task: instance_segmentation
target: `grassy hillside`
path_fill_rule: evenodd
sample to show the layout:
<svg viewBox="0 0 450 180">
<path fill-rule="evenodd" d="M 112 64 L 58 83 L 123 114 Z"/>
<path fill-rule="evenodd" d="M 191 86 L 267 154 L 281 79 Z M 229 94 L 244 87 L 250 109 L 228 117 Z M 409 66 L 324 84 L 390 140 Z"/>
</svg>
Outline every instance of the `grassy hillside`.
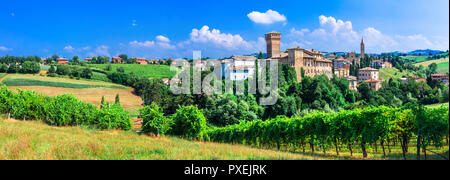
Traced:
<svg viewBox="0 0 450 180">
<path fill-rule="evenodd" d="M 392 67 L 394 68 L 386 68 L 380 69 L 380 78 L 385 80 L 389 80 L 391 78 L 396 79 L 403 78 L 401 77 L 405 76 L 413 75 L 414 74 L 410 72 L 406 70 L 405 70 L 402 72 L 401 72 L 396 68 Z"/>
<path fill-rule="evenodd" d="M 194 142 L 171 137 L 163 138 L 154 138 L 143 135 L 141 136 L 133 132 L 109 131 L 99 131 L 86 129 L 75 127 L 61 128 L 51 127 L 39 122 L 26 122 L 14 120 L 6 120 L 0 117 L 0 159 L 92 159 L 96 160 L 107 159 L 152 159 L 191 160 L 212 160 L 217 159 L 234 160 L 287 159 L 334 159 L 331 157 L 313 156 L 256 149 L 251 148 L 239 145 L 232 145 L 198 142 Z"/>
<path fill-rule="evenodd" d="M 449 61 L 445 62 L 442 62 L 438 64 L 438 68 L 437 69 L 438 73 L 448 73 L 449 71 Z"/>
<path fill-rule="evenodd" d="M 434 60 L 426 61 L 414 64 L 416 65 L 414 66 L 419 66 L 421 65 L 425 67 L 427 67 L 431 64 L 434 63 L 438 64 L 446 62 L 449 62 L 449 58 L 440 58 L 442 59 Z"/>
<path fill-rule="evenodd" d="M 146 65 L 134 64 L 112 64 L 112 67 L 113 71 L 116 71 L 118 67 L 123 67 L 126 73 L 134 72 L 137 76 L 141 77 L 154 78 L 171 78 L 176 75 L 177 71 L 172 71 L 170 70 L 170 66 L 164 65 L 160 65 L 150 64 Z M 88 66 L 104 70 L 108 65 L 106 64 L 91 64 Z"/>
<path fill-rule="evenodd" d="M 429 57 L 431 56 L 400 56 L 401 59 L 406 60 L 415 61 L 417 63 L 423 62 L 425 61 L 429 61 Z M 449 52 L 446 52 L 439 55 L 443 56 L 447 56 L 448 59 Z"/>
<path fill-rule="evenodd" d="M 448 102 L 446 103 L 434 104 L 430 105 L 426 105 L 427 108 L 438 108 L 443 106 L 448 107 L 449 107 L 449 103 Z"/>
<path fill-rule="evenodd" d="M 116 84 L 105 82 L 81 80 L 66 78 L 55 78 L 36 75 L 14 74 L 10 74 L 0 79 L 1 82 L 8 86 L 8 88 L 13 90 L 17 89 L 28 90 L 32 90 L 46 95 L 53 96 L 69 93 L 69 94 L 73 94 L 78 98 L 83 101 L 91 103 L 97 106 L 100 106 L 102 96 L 104 96 L 107 102 L 114 102 L 116 94 L 119 94 L 121 104 L 123 108 L 133 114 L 137 114 L 137 109 L 141 108 L 143 103 L 141 98 L 133 94 L 133 89 L 131 88 Z"/>
<path fill-rule="evenodd" d="M 6 86 L 44 86 L 53 87 L 74 88 L 78 89 L 89 88 L 119 88 L 124 89 L 127 88 L 123 86 L 111 85 L 98 85 L 79 83 L 63 82 L 44 80 L 31 79 L 23 78 L 7 78 L 2 81 Z"/>
</svg>

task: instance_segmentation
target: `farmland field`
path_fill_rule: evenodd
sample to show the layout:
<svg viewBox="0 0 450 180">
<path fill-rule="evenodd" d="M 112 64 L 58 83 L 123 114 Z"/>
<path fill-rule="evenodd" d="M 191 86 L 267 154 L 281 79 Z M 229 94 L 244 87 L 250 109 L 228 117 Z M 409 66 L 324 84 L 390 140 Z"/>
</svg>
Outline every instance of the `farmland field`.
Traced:
<svg viewBox="0 0 450 180">
<path fill-rule="evenodd" d="M 170 66 L 164 65 L 160 65 L 150 64 L 146 65 L 134 64 L 111 64 L 112 66 L 112 70 L 116 72 L 118 67 L 123 67 L 126 73 L 135 72 L 133 73 L 140 77 L 155 78 L 171 78 L 175 76 L 177 72 L 176 71 L 172 71 L 170 70 Z M 91 64 L 88 66 L 103 70 L 109 65 L 106 64 Z"/>
<path fill-rule="evenodd" d="M 428 57 L 430 56 L 400 56 L 401 59 L 406 60 L 411 60 L 416 62 L 417 63 L 423 62 L 425 61 L 429 61 Z M 447 57 L 449 53 L 447 52 L 445 53 L 440 54 L 443 56 L 446 56 L 447 54 Z"/>
<path fill-rule="evenodd" d="M 442 62 L 438 64 L 438 68 L 437 69 L 438 73 L 443 73 L 441 74 L 446 73 L 450 72 L 449 71 L 449 61 L 445 62 Z"/>
<path fill-rule="evenodd" d="M 386 80 L 388 80 L 392 78 L 401 78 L 405 76 L 413 75 L 413 73 L 411 73 L 406 70 L 405 70 L 402 72 L 401 72 L 397 69 L 393 67 L 391 68 L 386 68 L 380 69 L 380 78 Z"/>
<path fill-rule="evenodd" d="M 94 130 L 83 127 L 53 127 L 37 121 L 21 121 L 10 119 L 5 119 L 5 115 L 0 115 L 0 159 L 90 159 L 97 160 L 106 159 L 110 160 L 117 159 L 139 159 L 202 160 L 261 160 L 265 159 L 272 160 L 296 159 L 303 160 L 320 159 L 318 160 L 337 159 L 362 159 L 360 153 L 355 153 L 352 158 L 346 153 L 342 153 L 340 157 L 332 153 L 323 154 L 321 153 L 312 154 L 308 153 L 292 153 L 252 148 L 244 145 L 233 145 L 216 143 L 189 141 L 173 137 L 165 137 L 159 138 L 143 135 L 139 135 L 133 132 L 115 131 L 102 131 Z M 401 153 L 394 153 L 398 150 L 393 149 L 393 153 L 387 159 L 401 159 Z M 382 153 L 373 153 L 368 159 L 382 159 Z M 413 144 L 410 153 L 408 153 L 408 159 L 415 159 Z M 428 159 L 438 159 L 438 157 L 429 154 Z"/>
<path fill-rule="evenodd" d="M 449 58 L 441 58 L 443 59 L 434 60 L 426 61 L 414 64 L 416 65 L 414 66 L 419 66 L 421 65 L 425 67 L 427 67 L 431 64 L 434 63 L 438 64 L 446 62 L 449 62 Z"/>
<path fill-rule="evenodd" d="M 447 103 L 434 104 L 430 105 L 426 105 L 427 108 L 438 108 L 443 106 L 448 107 L 449 105 L 448 101 Z"/>
<path fill-rule="evenodd" d="M 133 114 L 137 114 L 137 110 L 142 106 L 142 100 L 140 97 L 133 94 L 133 89 L 128 87 L 111 83 L 103 82 L 79 80 L 64 78 L 54 78 L 36 75 L 10 74 L 0 80 L 9 87 L 8 88 L 13 90 L 17 89 L 28 90 L 33 90 L 39 93 L 51 96 L 55 96 L 65 94 L 72 94 L 83 101 L 91 103 L 97 106 L 100 106 L 102 96 L 104 96 L 107 102 L 114 102 L 116 94 L 119 94 L 121 104 L 123 108 Z"/>
<path fill-rule="evenodd" d="M 51 81 L 38 80 L 34 79 L 18 78 L 7 78 L 2 81 L 4 85 L 11 86 L 45 86 L 52 87 L 73 88 L 79 89 L 88 88 L 119 88 L 124 89 L 127 88 L 123 86 L 109 85 L 94 85 L 90 84 L 74 83 L 65 82 Z"/>
</svg>

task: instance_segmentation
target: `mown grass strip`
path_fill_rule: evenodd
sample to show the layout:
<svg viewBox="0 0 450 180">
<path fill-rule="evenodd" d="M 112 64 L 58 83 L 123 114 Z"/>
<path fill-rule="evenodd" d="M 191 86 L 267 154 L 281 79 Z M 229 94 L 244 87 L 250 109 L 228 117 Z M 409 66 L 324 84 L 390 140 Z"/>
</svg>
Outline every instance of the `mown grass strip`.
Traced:
<svg viewBox="0 0 450 180">
<path fill-rule="evenodd" d="M 72 88 L 76 89 L 93 88 L 111 88 L 124 89 L 126 88 L 122 86 L 106 85 L 97 85 L 91 84 L 71 83 L 66 82 L 48 81 L 38 80 L 34 79 L 16 78 L 7 78 L 2 82 L 7 86 L 44 86 L 53 87 Z"/>
</svg>

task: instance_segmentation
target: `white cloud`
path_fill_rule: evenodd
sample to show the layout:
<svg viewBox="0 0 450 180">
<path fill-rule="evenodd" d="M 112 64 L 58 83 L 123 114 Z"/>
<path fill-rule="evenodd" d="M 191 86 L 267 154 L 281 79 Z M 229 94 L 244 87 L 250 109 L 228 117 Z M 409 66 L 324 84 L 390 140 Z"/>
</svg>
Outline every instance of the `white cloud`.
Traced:
<svg viewBox="0 0 450 180">
<path fill-rule="evenodd" d="M 109 47 L 105 45 L 100 45 L 102 46 L 98 46 L 95 51 L 95 55 L 100 56 L 110 56 L 109 49 Z"/>
<path fill-rule="evenodd" d="M 170 42 L 170 39 L 164 36 L 160 35 L 159 34 L 156 38 L 158 41 L 163 42 L 168 42 L 166 43 Z"/>
<path fill-rule="evenodd" d="M 284 48 L 295 46 L 301 46 L 307 48 L 312 48 L 319 49 L 323 51 L 359 51 L 361 38 L 364 37 L 366 48 L 366 52 L 373 53 L 397 51 L 408 51 L 427 48 L 445 50 L 448 46 L 448 38 L 442 37 L 437 37 L 432 40 L 420 34 L 408 36 L 403 36 L 399 35 L 391 36 L 385 34 L 373 27 L 369 27 L 360 31 L 354 30 L 351 21 L 347 21 L 339 20 L 331 16 L 327 17 L 322 14 L 319 18 L 319 23 L 320 27 L 314 30 L 304 29 L 299 30 L 292 28 L 287 36 L 287 41 L 290 43 L 284 44 L 289 47 L 281 46 Z"/>
<path fill-rule="evenodd" d="M 253 22 L 261 24 L 272 24 L 278 22 L 286 22 L 287 20 L 286 16 L 282 15 L 276 11 L 269 9 L 267 12 L 263 13 L 256 11 L 254 11 L 250 13 L 247 15 Z"/>
<path fill-rule="evenodd" d="M 68 52 L 72 52 L 76 49 L 74 48 L 70 45 L 66 46 L 65 45 L 64 50 Z"/>
<path fill-rule="evenodd" d="M 139 25 L 135 22 L 138 22 L 136 20 L 132 20 L 132 24 L 130 24 L 134 27 Z"/>
<path fill-rule="evenodd" d="M 237 33 L 236 35 L 223 33 L 222 34 L 220 30 L 214 29 L 210 30 L 209 26 L 204 25 L 200 30 L 196 29 L 193 29 L 190 35 L 190 40 L 195 43 L 199 43 L 212 44 L 218 47 L 222 47 L 227 49 L 230 50 L 234 50 L 243 48 L 248 49 L 252 46 L 239 35 Z"/>
<path fill-rule="evenodd" d="M 140 42 L 136 40 L 134 41 L 133 41 L 129 43 L 131 46 L 142 47 L 152 47 L 156 44 L 155 43 L 154 41 L 146 41 Z"/>
<path fill-rule="evenodd" d="M 10 48 L 8 48 L 4 46 L 0 46 L 0 51 L 12 51 L 12 49 Z"/>
<path fill-rule="evenodd" d="M 155 39 L 157 40 L 155 41 L 145 41 L 141 42 L 136 40 L 129 43 L 132 47 L 143 47 L 147 48 L 154 47 L 159 47 L 165 49 L 173 49 L 177 48 L 175 46 L 170 44 L 170 39 L 167 37 L 160 35 L 158 35 Z"/>
</svg>

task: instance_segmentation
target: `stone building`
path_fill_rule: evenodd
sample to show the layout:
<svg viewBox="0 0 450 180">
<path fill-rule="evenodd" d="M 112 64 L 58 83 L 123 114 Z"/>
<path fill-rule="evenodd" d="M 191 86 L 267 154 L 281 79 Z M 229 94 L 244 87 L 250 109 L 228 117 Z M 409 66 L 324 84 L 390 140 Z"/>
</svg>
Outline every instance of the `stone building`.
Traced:
<svg viewBox="0 0 450 180">
<path fill-rule="evenodd" d="M 360 65 L 360 58 L 357 57 L 355 52 L 352 52 L 348 53 L 348 54 L 345 60 L 349 63 L 352 64 L 353 62 L 358 65 Z"/>
<path fill-rule="evenodd" d="M 280 46 L 281 37 L 281 33 L 275 32 L 271 32 L 266 34 L 265 35 L 267 46 L 267 58 L 278 57 L 280 56 L 280 51 L 281 47 Z"/>
<path fill-rule="evenodd" d="M 349 89 L 357 91 L 358 81 L 357 82 L 357 77 L 353 76 L 348 76 L 346 77 L 349 82 Z"/>
<path fill-rule="evenodd" d="M 332 78 L 332 71 L 333 65 L 331 60 L 324 58 L 324 54 L 314 50 L 308 50 L 298 47 L 290 48 L 285 52 L 281 54 L 280 46 L 281 34 L 276 32 L 272 32 L 267 34 L 266 33 L 267 51 L 267 56 L 269 60 L 277 59 L 281 63 L 289 64 L 295 69 L 298 81 L 300 82 L 302 80 L 301 73 L 303 68 L 304 75 L 307 76 L 313 77 L 317 75 L 325 74 L 328 78 Z"/>
<path fill-rule="evenodd" d="M 373 90 L 377 90 L 376 91 L 380 89 L 382 85 L 382 81 L 379 78 L 379 73 L 378 69 L 371 68 L 369 67 L 365 67 L 367 68 L 360 69 L 358 75 L 359 82 L 360 81 L 364 81 L 366 82 L 371 86 Z"/>
<path fill-rule="evenodd" d="M 362 69 L 360 69 L 358 75 L 358 79 L 361 81 L 372 79 L 377 80 L 379 80 L 379 70 L 377 69 L 372 68 L 368 67 Z"/>
<path fill-rule="evenodd" d="M 392 63 L 388 62 L 389 61 L 376 60 L 372 62 L 371 66 L 374 68 L 390 68 L 392 67 Z"/>
<path fill-rule="evenodd" d="M 361 58 L 364 59 L 365 57 L 365 46 L 363 38 L 362 37 L 361 46 Z"/>
<path fill-rule="evenodd" d="M 335 68 L 334 72 L 337 77 L 348 77 L 350 74 L 350 64 L 345 64 L 340 67 L 338 68 Z"/>
<path fill-rule="evenodd" d="M 253 77 L 253 76 L 255 72 L 256 62 L 257 58 L 253 56 L 239 56 L 233 55 L 230 59 L 226 59 L 221 61 L 222 71 L 222 75 L 225 79 L 234 80 L 244 80 L 250 78 L 248 77 Z"/>
</svg>

